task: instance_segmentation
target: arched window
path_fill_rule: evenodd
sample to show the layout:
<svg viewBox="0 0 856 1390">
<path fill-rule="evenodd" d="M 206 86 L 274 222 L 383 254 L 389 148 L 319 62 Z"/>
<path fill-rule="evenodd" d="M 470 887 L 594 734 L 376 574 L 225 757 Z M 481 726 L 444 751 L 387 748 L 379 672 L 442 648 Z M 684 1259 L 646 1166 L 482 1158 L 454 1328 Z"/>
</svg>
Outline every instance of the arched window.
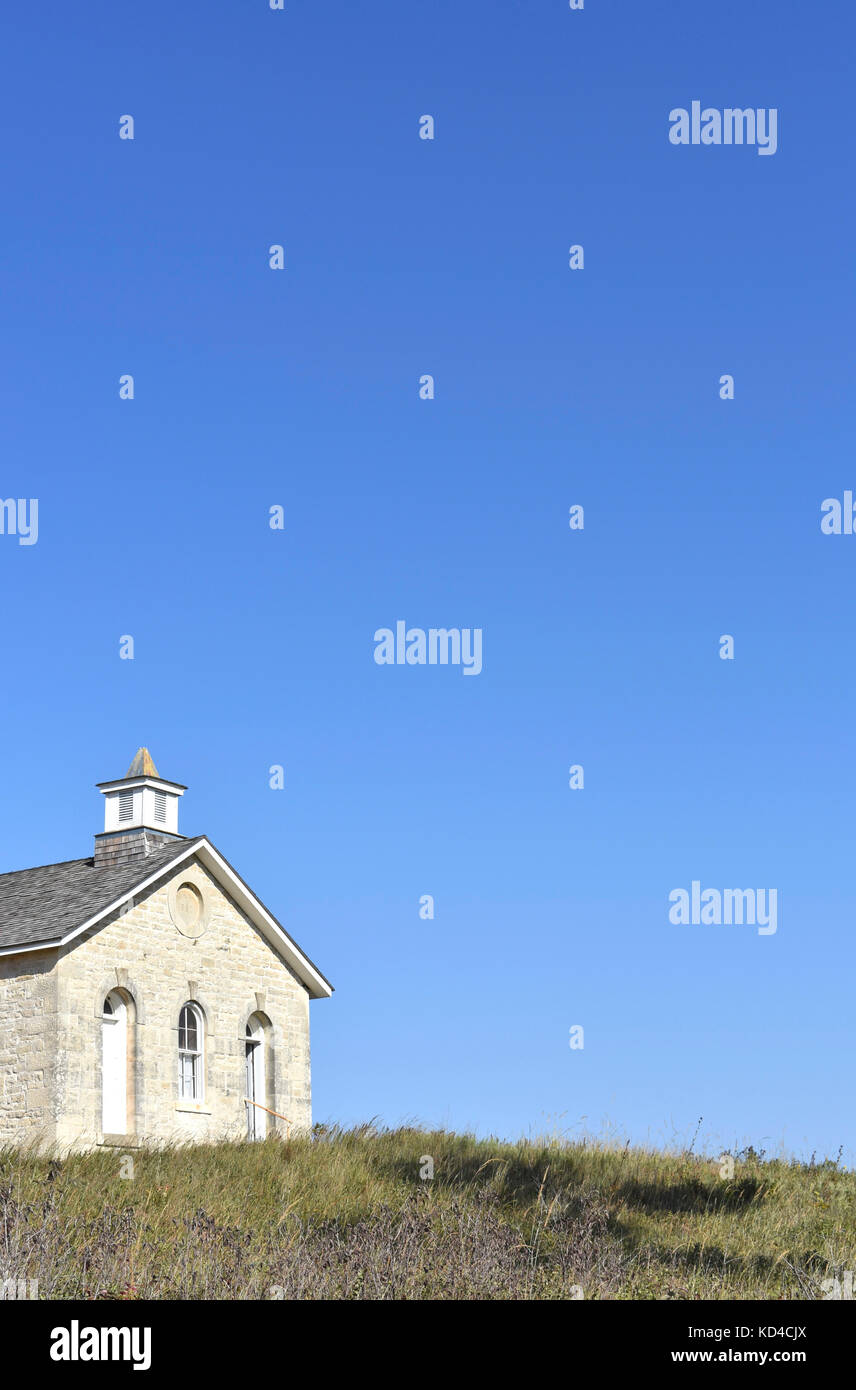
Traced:
<svg viewBox="0 0 856 1390">
<path fill-rule="evenodd" d="M 204 1082 L 204 1037 L 202 1012 L 194 1003 L 187 1003 L 182 1007 L 179 1020 L 179 1099 L 190 1101 L 198 1101 L 203 1098 Z"/>
<path fill-rule="evenodd" d="M 250 1140 L 260 1140 L 265 1138 L 267 1133 L 267 1104 L 265 1040 L 265 1029 L 263 1019 L 257 1014 L 253 1014 L 247 1024 L 245 1038 L 247 1130 Z"/>
</svg>

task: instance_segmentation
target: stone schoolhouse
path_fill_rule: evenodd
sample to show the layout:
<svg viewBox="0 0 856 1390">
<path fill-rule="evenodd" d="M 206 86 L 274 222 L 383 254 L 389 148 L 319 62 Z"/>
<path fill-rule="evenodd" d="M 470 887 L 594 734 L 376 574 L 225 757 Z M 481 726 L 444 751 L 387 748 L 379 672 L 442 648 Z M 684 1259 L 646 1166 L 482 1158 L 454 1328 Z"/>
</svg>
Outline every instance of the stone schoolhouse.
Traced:
<svg viewBox="0 0 856 1390">
<path fill-rule="evenodd" d="M 253 1140 L 311 1127 L 309 1001 L 331 996 L 332 986 L 206 836 L 186 838 L 178 834 L 178 805 L 186 787 L 161 779 L 147 750 L 142 748 L 124 778 L 98 784 L 105 798 L 105 827 L 87 858 L 0 874 L 0 1142 L 63 1150 L 175 1140 L 183 1142 L 243 1135 Z"/>
</svg>

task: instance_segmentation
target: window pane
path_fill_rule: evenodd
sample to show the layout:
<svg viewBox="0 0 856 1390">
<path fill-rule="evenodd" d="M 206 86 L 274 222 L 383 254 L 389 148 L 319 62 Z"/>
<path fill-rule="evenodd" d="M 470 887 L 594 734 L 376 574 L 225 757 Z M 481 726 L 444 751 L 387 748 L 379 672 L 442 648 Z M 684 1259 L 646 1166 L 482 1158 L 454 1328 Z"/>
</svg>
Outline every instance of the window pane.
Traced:
<svg viewBox="0 0 856 1390">
<path fill-rule="evenodd" d="M 198 1021 L 195 1011 L 189 1006 L 184 1006 L 181 1011 L 179 1023 L 179 1047 L 185 1050 L 194 1051 L 198 1050 Z"/>
<path fill-rule="evenodd" d="M 185 1053 L 180 1060 L 180 1094 L 183 1099 L 192 1100 L 198 1099 L 198 1082 L 197 1057 Z"/>
<path fill-rule="evenodd" d="M 184 1005 L 181 1011 L 179 1021 L 179 1098 L 196 1100 L 201 1098 L 202 1058 L 202 1031 L 201 1020 L 192 1005 Z"/>
</svg>

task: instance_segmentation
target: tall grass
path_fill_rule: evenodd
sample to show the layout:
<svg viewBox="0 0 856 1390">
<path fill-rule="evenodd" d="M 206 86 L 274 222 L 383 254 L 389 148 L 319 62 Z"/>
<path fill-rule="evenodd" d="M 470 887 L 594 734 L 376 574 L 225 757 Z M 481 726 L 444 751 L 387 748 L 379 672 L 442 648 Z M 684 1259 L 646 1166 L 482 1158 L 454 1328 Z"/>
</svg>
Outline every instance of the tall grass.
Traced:
<svg viewBox="0 0 856 1390">
<path fill-rule="evenodd" d="M 131 1178 L 127 1156 L 111 1149 L 53 1159 L 0 1150 L 0 1279 L 37 1280 L 40 1298 L 252 1299 L 257 1298 L 677 1298 L 818 1298 L 822 1280 L 856 1268 L 856 1177 L 831 1160 L 818 1165 L 760 1158 L 750 1150 L 735 1161 L 733 1178 L 720 1178 L 718 1165 L 695 1155 L 557 1141 L 507 1143 L 412 1127 L 379 1131 L 369 1124 L 349 1131 L 317 1128 L 313 1137 L 133 1151 Z"/>
</svg>

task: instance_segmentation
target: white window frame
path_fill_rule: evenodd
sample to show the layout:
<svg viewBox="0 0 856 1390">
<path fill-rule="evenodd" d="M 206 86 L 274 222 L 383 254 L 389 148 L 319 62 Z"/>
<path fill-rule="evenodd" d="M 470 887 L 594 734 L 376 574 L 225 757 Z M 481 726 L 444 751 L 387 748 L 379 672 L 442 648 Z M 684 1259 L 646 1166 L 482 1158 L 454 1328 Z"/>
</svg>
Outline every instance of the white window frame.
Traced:
<svg viewBox="0 0 856 1390">
<path fill-rule="evenodd" d="M 187 1001 L 180 1010 L 178 1033 L 178 1094 L 180 1102 L 201 1102 L 205 1096 L 205 1042 L 204 1017 L 199 1006 L 192 1001 Z M 196 1049 L 182 1045 L 182 1033 L 186 1034 L 186 1028 L 181 1025 L 187 1011 L 193 1016 L 196 1026 Z"/>
</svg>

